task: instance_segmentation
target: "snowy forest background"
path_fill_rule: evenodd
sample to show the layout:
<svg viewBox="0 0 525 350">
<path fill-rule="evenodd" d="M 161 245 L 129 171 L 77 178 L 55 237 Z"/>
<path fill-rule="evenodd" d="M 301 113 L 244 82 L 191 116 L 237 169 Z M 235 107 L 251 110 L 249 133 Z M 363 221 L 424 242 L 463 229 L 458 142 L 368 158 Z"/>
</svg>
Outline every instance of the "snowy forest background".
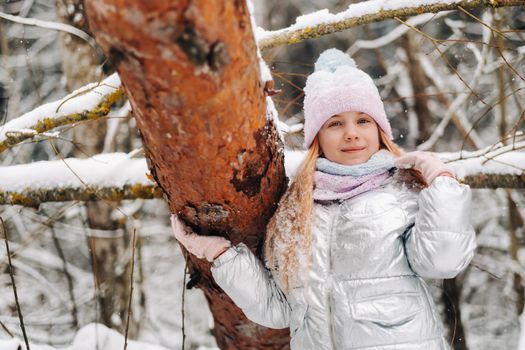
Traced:
<svg viewBox="0 0 525 350">
<path fill-rule="evenodd" d="M 202 293 L 196 289 L 185 290 L 184 258 L 169 229 L 169 209 L 162 199 L 135 199 L 116 203 L 73 201 L 41 204 L 34 207 L 2 204 L 0 211 L 8 236 L 20 309 L 29 342 L 58 348 L 85 349 L 110 349 L 123 346 L 123 337 L 107 328 L 145 344 L 130 343 L 129 347 L 181 349 L 184 332 L 186 349 L 216 348 L 216 343 L 210 331 L 214 323 Z M 360 68 L 368 72 L 378 85 L 394 130 L 395 141 L 407 150 L 420 149 L 442 152 L 472 151 L 495 145 L 523 144 L 525 109 L 525 7 L 506 8 L 444 12 L 369 24 L 295 44 L 264 50 L 263 57 L 271 69 L 276 89 L 283 89 L 273 99 L 282 122 L 281 129 L 287 150 L 300 150 L 302 138 L 298 125 L 301 121 L 302 87 L 319 53 L 333 46 L 351 53 Z M 456 349 L 525 349 L 524 286 L 525 233 L 524 229 L 525 193 L 523 189 L 475 189 L 472 221 L 477 232 L 479 248 L 470 267 L 457 278 L 452 289 L 447 289 L 441 280 L 430 282 L 450 337 L 461 327 L 465 337 Z M 2 125 L 47 102 L 54 101 L 90 82 L 99 81 L 113 72 L 112 62 L 83 40 L 61 31 L 0 19 L 0 116 Z M 0 192 L 27 176 L 34 183 L 52 181 L 53 173 L 44 166 L 10 173 L 7 167 L 41 161 L 56 161 L 69 157 L 84 158 L 101 153 L 123 152 L 141 157 L 141 140 L 124 97 L 114 107 L 107 117 L 63 126 L 54 133 L 27 140 L 0 153 Z M 344 11 L 353 1 L 344 0 L 314 1 L 254 0 L 256 24 L 270 31 L 293 25 L 299 16 L 327 8 L 332 13 Z M 0 6 L 3 13 L 51 22 L 65 22 L 87 31 L 80 1 L 70 0 L 5 0 Z M 15 349 L 23 340 L 6 251 L 2 241 L 0 255 L 0 349 Z M 131 274 L 133 286 L 132 311 L 128 322 L 128 306 Z M 524 161 L 518 161 L 514 167 L 523 174 Z M 459 298 L 459 308 L 451 307 L 450 299 Z M 20 178 L 6 179 L 2 174 L 19 174 Z M 98 170 L 96 162 L 90 165 L 93 172 Z M 64 165 L 62 172 L 72 171 Z"/>
</svg>

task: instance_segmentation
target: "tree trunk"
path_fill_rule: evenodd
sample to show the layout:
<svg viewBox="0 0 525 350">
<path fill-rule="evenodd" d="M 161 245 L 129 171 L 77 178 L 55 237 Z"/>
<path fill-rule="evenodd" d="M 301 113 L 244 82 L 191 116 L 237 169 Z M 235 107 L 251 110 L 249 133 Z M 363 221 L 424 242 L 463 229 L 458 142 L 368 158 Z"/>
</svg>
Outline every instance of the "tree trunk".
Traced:
<svg viewBox="0 0 525 350">
<path fill-rule="evenodd" d="M 414 109 L 417 116 L 418 124 L 419 128 L 416 142 L 418 145 L 428 140 L 431 134 L 432 116 L 428 106 L 428 96 L 426 93 L 426 87 L 429 85 L 420 62 L 417 57 L 419 52 L 419 43 L 413 32 L 409 31 L 403 38 L 402 43 L 408 58 L 407 68 L 412 85 L 413 96 L 414 100 Z"/>
<path fill-rule="evenodd" d="M 98 200 L 86 202 L 87 223 L 90 228 L 107 231 L 106 237 L 90 237 L 89 241 L 95 278 L 97 301 L 99 308 L 97 321 L 122 333 L 125 331 L 128 308 L 131 261 L 122 261 L 121 257 L 126 256 L 125 251 L 131 249 L 130 235 L 125 232 L 125 227 L 110 217 L 115 205 Z M 63 58 L 62 63 L 67 89 L 71 92 L 91 82 L 98 81 L 102 78 L 101 65 L 103 58 L 84 40 L 61 31 L 60 36 L 60 44 Z M 73 151 L 73 155 L 78 158 L 85 158 L 102 153 L 107 126 L 106 119 L 102 119 L 76 126 L 73 130 L 73 139 L 76 146 Z M 78 28 L 85 32 L 90 33 L 82 0 L 56 0 L 57 16 L 61 22 L 69 24 Z M 128 333 L 131 337 L 135 337 L 139 330 L 137 320 L 131 316 Z"/>
<path fill-rule="evenodd" d="M 188 1 L 167 2 L 157 0 L 151 1 L 85 0 L 86 8 L 91 27 L 100 45 L 115 63 L 134 111 L 152 174 L 162 189 L 172 211 L 177 212 L 197 233 L 227 236 L 234 244 L 245 242 L 254 252 L 259 252 L 266 224 L 273 213 L 286 185 L 282 154 L 279 150 L 279 142 L 273 123 L 267 119 L 263 85 L 259 76 L 259 65 L 248 10 L 244 1 L 226 1 L 210 2 Z M 209 264 L 190 255 L 191 284 L 199 286 L 204 292 L 215 319 L 214 333 L 219 347 L 226 349 L 281 349 L 289 347 L 288 331 L 270 330 L 250 322 L 212 281 Z"/>
<path fill-rule="evenodd" d="M 467 350 L 468 348 L 463 325 L 461 318 L 461 310 L 460 306 L 461 288 L 456 278 L 451 279 L 445 279 L 443 282 L 443 300 L 445 307 L 445 321 L 449 328 L 449 332 L 448 337 L 451 341 L 452 348 L 456 350 Z"/>
</svg>

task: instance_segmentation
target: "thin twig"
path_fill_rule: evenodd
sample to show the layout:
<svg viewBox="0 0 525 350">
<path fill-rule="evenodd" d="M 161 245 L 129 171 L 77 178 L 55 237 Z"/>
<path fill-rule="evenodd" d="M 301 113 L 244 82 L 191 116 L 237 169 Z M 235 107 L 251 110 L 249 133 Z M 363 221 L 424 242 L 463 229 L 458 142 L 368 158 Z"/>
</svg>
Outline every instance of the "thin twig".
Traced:
<svg viewBox="0 0 525 350">
<path fill-rule="evenodd" d="M 501 280 L 503 278 L 491 272 L 487 269 L 475 263 L 471 262 L 470 265 L 471 266 L 481 271 L 486 273 L 490 276 L 495 279 Z"/>
<path fill-rule="evenodd" d="M 103 86 L 109 87 L 114 89 L 116 93 L 118 91 L 119 91 L 120 87 L 110 85 L 110 84 L 103 83 L 102 81 L 98 81 L 94 86 L 79 91 L 75 93 L 70 95 L 69 97 L 64 99 L 57 107 L 54 113 L 58 113 L 61 107 L 67 102 L 79 96 L 80 96 L 84 95 L 93 91 L 97 88 Z M 98 92 L 95 91 L 96 94 L 103 95 Z"/>
<path fill-rule="evenodd" d="M 8 233 L 6 229 L 5 224 L 2 217 L 0 215 L 0 220 L 2 228 L 4 235 L 5 243 L 7 254 L 9 267 L 9 271 L 12 284 L 15 301 L 20 322 L 20 326 L 22 331 L 27 350 L 30 350 L 29 344 L 24 324 L 23 320 L 23 316 L 21 310 L 18 298 L 14 276 L 13 268 L 11 258 L 8 240 Z"/>
<path fill-rule="evenodd" d="M 71 310 L 75 329 L 78 329 L 79 327 L 78 315 L 74 293 L 74 288 L 72 279 L 67 267 L 67 264 L 65 256 L 56 235 L 53 225 L 51 224 L 49 227 L 51 231 L 51 234 L 54 245 L 63 264 L 63 271 L 66 277 L 67 282 L 68 286 L 68 290 L 72 305 L 72 309 Z"/>
<path fill-rule="evenodd" d="M 469 16 L 470 17 L 493 32 L 494 32 L 500 35 L 507 40 L 510 40 L 510 38 L 504 35 L 499 28 L 492 27 L 476 16 L 469 12 L 461 6 L 456 7 L 462 12 Z"/>
<path fill-rule="evenodd" d="M 146 293 L 144 289 L 144 283 L 145 279 L 144 274 L 144 263 L 142 253 L 144 239 L 140 234 L 137 240 L 137 254 L 138 272 L 139 276 L 138 279 L 139 289 L 139 293 L 140 317 L 137 326 L 137 333 L 139 333 L 145 318 L 143 315 L 145 316 L 147 311 L 146 308 L 147 304 Z"/>
<path fill-rule="evenodd" d="M 440 49 L 438 43 L 439 41 L 435 39 L 431 36 L 415 27 L 395 16 L 394 19 L 412 29 L 419 34 L 431 41 L 432 44 L 442 59 L 446 64 L 460 80 L 479 101 L 486 105 L 486 102 L 482 99 L 466 81 L 458 71 L 446 57 L 444 52 Z"/>
<path fill-rule="evenodd" d="M 90 238 L 86 229 L 87 225 L 87 218 L 85 218 L 81 215 L 79 210 L 79 217 L 82 222 L 83 231 L 85 235 L 86 242 L 88 247 L 88 254 L 91 266 L 92 266 L 93 280 L 94 291 L 93 294 L 93 298 L 95 302 L 95 350 L 99 350 L 98 324 L 99 318 L 99 294 L 100 286 L 98 285 L 97 274 L 97 267 L 95 245 L 95 239 L 90 239 Z"/>
<path fill-rule="evenodd" d="M 132 246 L 131 268 L 130 277 L 130 290 L 128 304 L 127 320 L 126 321 L 125 335 L 124 350 L 128 349 L 127 348 L 128 333 L 130 320 L 132 302 L 133 288 L 133 275 L 134 271 L 135 249 L 136 233 L 136 229 L 135 227 L 133 231 Z"/>
<path fill-rule="evenodd" d="M 473 132 L 474 131 L 476 127 L 487 114 L 502 102 L 502 99 L 498 99 L 494 104 L 488 106 L 487 110 L 479 117 L 472 124 L 472 125 L 471 129 L 467 131 L 467 136 L 469 136 L 471 132 Z M 525 89 L 525 87 L 520 87 L 511 92 L 503 97 L 503 100 L 508 98 L 510 96 L 524 89 Z M 461 152 L 463 152 L 464 146 L 465 148 L 466 138 L 464 138 L 464 139 L 461 146 Z"/>
<path fill-rule="evenodd" d="M 5 325 L 2 321 L 0 321 L 0 325 L 8 335 L 12 338 L 14 338 L 14 336 Z"/>
<path fill-rule="evenodd" d="M 186 335 L 185 332 L 185 302 L 186 282 L 186 278 L 188 271 L 187 272 L 188 266 L 188 257 L 186 252 L 185 255 L 185 263 L 183 280 L 182 297 L 181 307 L 182 323 L 182 350 L 184 350 L 185 346 Z"/>
<path fill-rule="evenodd" d="M 51 223 L 58 220 L 64 216 L 65 212 L 77 204 L 74 202 L 63 207 L 52 216 L 47 218 L 45 222 L 39 222 L 44 226 L 48 227 Z M 16 250 L 12 252 L 12 256 L 16 256 L 17 252 L 25 248 L 44 231 L 41 229 L 37 229 L 32 232 L 29 237 L 24 240 L 20 242 Z M 0 260 L 0 268 L 7 262 L 4 260 Z M 24 212 L 22 210 L 21 215 L 24 215 Z"/>
</svg>

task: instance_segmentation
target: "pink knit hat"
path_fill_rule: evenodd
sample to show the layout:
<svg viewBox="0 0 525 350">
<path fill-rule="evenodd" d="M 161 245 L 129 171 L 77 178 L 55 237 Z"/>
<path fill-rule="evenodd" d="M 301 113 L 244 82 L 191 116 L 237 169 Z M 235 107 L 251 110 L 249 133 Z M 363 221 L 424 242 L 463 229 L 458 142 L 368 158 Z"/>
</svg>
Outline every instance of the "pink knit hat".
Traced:
<svg viewBox="0 0 525 350">
<path fill-rule="evenodd" d="M 382 101 L 377 88 L 369 75 L 356 67 L 355 61 L 348 55 L 337 49 L 330 49 L 322 52 L 315 64 L 315 71 L 308 76 L 304 90 L 305 94 L 304 103 L 304 122 L 305 144 L 308 149 L 317 133 L 328 119 L 337 114 L 349 111 L 357 111 L 365 113 L 371 116 L 391 140 L 393 138 L 390 124 L 387 118 Z"/>
</svg>

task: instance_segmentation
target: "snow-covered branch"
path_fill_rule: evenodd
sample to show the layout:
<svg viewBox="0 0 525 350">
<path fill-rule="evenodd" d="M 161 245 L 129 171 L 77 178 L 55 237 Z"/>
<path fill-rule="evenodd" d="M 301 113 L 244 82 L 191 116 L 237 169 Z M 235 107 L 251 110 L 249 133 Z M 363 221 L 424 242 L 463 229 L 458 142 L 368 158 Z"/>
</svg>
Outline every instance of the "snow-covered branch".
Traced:
<svg viewBox="0 0 525 350">
<path fill-rule="evenodd" d="M 500 188 L 525 189 L 525 177 L 522 175 L 500 174 L 479 174 L 477 175 L 471 175 L 465 176 L 462 180 L 463 183 L 468 184 L 472 188 L 483 188 L 492 189 Z"/>
<path fill-rule="evenodd" d="M 296 23 L 286 28 L 274 31 L 266 31 L 258 27 L 256 34 L 261 51 L 278 46 L 297 43 L 307 39 L 314 38 L 348 29 L 357 26 L 390 19 L 420 15 L 424 13 L 434 13 L 451 10 L 464 9 L 477 9 L 489 7 L 525 6 L 525 0 L 398 0 L 373 0 L 349 5 L 347 10 L 334 14 L 329 13 L 326 9 L 298 17 Z"/>
<path fill-rule="evenodd" d="M 95 119 L 106 116 L 110 111 L 112 105 L 124 94 L 121 84 L 119 76 L 115 73 L 101 82 L 89 84 L 73 92 L 60 100 L 45 104 L 7 123 L 0 128 L 0 153 L 28 139 L 34 138 L 36 136 L 46 136 L 46 132 L 58 127 L 71 124 L 82 121 Z"/>
<path fill-rule="evenodd" d="M 488 147 L 484 149 L 473 152 L 442 153 L 438 155 L 453 168 L 460 180 L 474 188 L 525 188 L 525 141 L 520 141 L 506 146 L 500 145 Z"/>
<path fill-rule="evenodd" d="M 149 177 L 145 158 L 135 159 L 124 153 L 107 153 L 87 159 L 68 159 L 53 161 L 45 161 L 0 168 L 0 204 L 35 206 L 43 202 L 62 201 L 81 201 L 100 200 L 117 201 L 125 199 L 149 199 L 162 197 L 161 191 Z M 523 173 L 525 166 L 525 152 L 519 151 L 523 144 L 519 142 L 513 150 L 507 146 L 488 152 L 464 153 L 443 153 L 438 155 L 449 163 L 456 171 L 459 180 L 476 188 L 525 188 Z M 285 158 L 287 175 L 291 177 L 304 157 L 304 152 L 286 151 Z"/>
<path fill-rule="evenodd" d="M 69 158 L 64 160 L 35 162 L 28 164 L 3 167 L 0 171 L 0 204 L 8 204 L 28 206 L 36 206 L 43 202 L 69 201 L 76 200 L 80 201 L 101 200 L 115 201 L 140 198 L 148 199 L 161 197 L 161 190 L 147 177 L 148 170 L 145 158 L 133 159 L 126 153 L 109 153 L 98 155 L 88 159 Z"/>
</svg>

